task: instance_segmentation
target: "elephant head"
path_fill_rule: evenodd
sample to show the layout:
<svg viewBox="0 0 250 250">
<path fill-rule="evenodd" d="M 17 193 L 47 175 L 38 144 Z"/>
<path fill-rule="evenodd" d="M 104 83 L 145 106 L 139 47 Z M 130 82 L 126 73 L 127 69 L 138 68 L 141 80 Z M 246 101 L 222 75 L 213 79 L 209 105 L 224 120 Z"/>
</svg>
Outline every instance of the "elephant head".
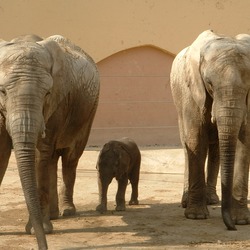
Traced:
<svg viewBox="0 0 250 250">
<path fill-rule="evenodd" d="M 66 65 L 68 62 L 65 58 L 64 52 L 57 42 L 51 39 L 35 42 L 28 39 L 18 39 L 11 42 L 0 41 L 0 114 L 4 117 L 6 129 L 11 137 L 16 158 L 23 190 L 31 221 L 33 227 L 38 241 L 39 249 L 47 249 L 47 244 L 42 223 L 42 219 L 36 186 L 35 165 L 35 154 L 37 143 L 41 138 L 46 136 L 45 131 L 45 125 L 47 121 L 56 109 L 58 105 L 71 89 L 70 81 L 65 85 L 61 84 L 63 79 L 67 80 L 71 72 L 66 72 Z M 27 229 L 30 234 L 30 229 Z"/>
<path fill-rule="evenodd" d="M 211 31 L 203 32 L 200 38 L 202 42 L 200 42 L 198 38 L 195 42 L 200 43 L 199 50 L 195 51 L 197 58 L 193 57 L 191 70 L 193 70 L 195 76 L 195 80 L 190 81 L 194 99 L 200 108 L 201 112 L 205 112 L 207 97 L 207 92 L 212 97 L 211 120 L 217 125 L 220 151 L 221 178 L 222 192 L 222 216 L 225 224 L 229 230 L 236 230 L 235 226 L 231 216 L 233 180 L 236 148 L 238 138 L 240 132 L 246 124 L 248 119 L 247 114 L 249 107 L 250 73 L 250 39 L 243 38 L 245 39 L 218 36 Z M 208 39 L 204 39 L 204 34 Z"/>
</svg>

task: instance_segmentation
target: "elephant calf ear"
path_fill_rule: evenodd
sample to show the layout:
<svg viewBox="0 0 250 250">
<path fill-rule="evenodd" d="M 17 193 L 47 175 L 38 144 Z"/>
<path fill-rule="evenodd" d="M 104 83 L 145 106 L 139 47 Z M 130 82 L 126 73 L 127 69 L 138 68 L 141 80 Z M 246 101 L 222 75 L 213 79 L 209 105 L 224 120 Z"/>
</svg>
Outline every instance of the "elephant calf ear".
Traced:
<svg viewBox="0 0 250 250">
<path fill-rule="evenodd" d="M 106 143 L 103 147 L 101 151 L 101 153 L 104 153 L 110 150 L 111 148 L 110 143 Z"/>
</svg>

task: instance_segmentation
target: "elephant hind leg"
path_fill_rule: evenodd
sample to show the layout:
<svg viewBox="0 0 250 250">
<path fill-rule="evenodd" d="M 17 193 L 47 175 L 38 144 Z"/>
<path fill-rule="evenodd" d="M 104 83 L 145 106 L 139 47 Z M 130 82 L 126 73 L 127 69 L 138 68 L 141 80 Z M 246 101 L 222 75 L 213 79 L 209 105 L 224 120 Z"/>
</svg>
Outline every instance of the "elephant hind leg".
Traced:
<svg viewBox="0 0 250 250">
<path fill-rule="evenodd" d="M 219 198 L 216 191 L 217 180 L 219 171 L 219 146 L 218 142 L 210 144 L 209 145 L 208 157 L 207 166 L 207 174 L 206 191 L 207 203 L 208 205 L 217 204 L 219 203 Z"/>
<path fill-rule="evenodd" d="M 63 150 L 62 157 L 62 173 L 63 181 L 62 186 L 60 192 L 60 214 L 63 216 L 71 216 L 75 214 L 76 210 L 75 206 L 73 202 L 73 194 L 76 175 L 76 171 L 79 159 L 82 154 L 83 150 L 77 152 L 76 150 L 71 150 L 68 148 Z M 77 148 L 77 145 L 74 147 Z"/>
<path fill-rule="evenodd" d="M 99 171 L 98 172 L 98 180 L 99 198 L 99 204 L 96 208 L 96 211 L 100 211 L 98 212 L 103 213 L 107 211 L 107 197 L 108 187 L 111 182 L 112 182 L 113 176 L 105 176 L 101 175 Z"/>
<path fill-rule="evenodd" d="M 58 197 L 57 184 L 57 180 L 58 174 L 57 176 L 58 167 L 58 163 L 59 155 L 55 153 L 49 165 L 50 186 L 49 195 L 49 199 L 50 219 L 57 219 L 59 216 L 59 206 Z"/>
<path fill-rule="evenodd" d="M 138 192 L 139 176 L 139 171 L 140 165 L 139 163 L 139 167 L 134 168 L 134 169 L 131 173 L 129 177 L 129 178 L 132 188 L 131 198 L 129 202 L 129 205 L 137 205 L 139 204 L 138 197 Z"/>
<path fill-rule="evenodd" d="M 118 180 L 118 190 L 116 196 L 116 211 L 124 211 L 126 210 L 125 203 L 125 194 L 128 182 L 128 177 L 124 177 Z"/>
</svg>

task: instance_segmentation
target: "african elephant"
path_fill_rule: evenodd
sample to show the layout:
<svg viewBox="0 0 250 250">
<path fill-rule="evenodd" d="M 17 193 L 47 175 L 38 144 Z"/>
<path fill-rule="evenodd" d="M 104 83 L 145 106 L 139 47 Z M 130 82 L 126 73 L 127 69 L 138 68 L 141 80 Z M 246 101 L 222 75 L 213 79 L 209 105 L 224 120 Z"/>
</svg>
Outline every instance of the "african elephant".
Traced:
<svg viewBox="0 0 250 250">
<path fill-rule="evenodd" d="M 211 205 L 218 204 L 219 202 L 219 198 L 216 191 L 217 181 L 219 170 L 219 152 L 218 137 L 217 132 L 214 128 L 213 130 L 209 131 L 210 138 L 210 142 L 208 148 L 207 164 L 206 173 L 206 201 L 207 205 Z M 187 208 L 188 192 L 189 182 L 188 180 L 189 176 L 188 172 L 188 168 L 189 167 L 185 166 L 184 179 L 184 189 L 181 202 L 183 208 Z M 214 136 L 214 139 L 211 137 Z"/>
<path fill-rule="evenodd" d="M 30 218 L 26 228 L 27 233 L 33 232 L 33 227 L 40 249 L 47 249 L 45 233 L 53 232 L 50 217 L 55 219 L 59 215 L 57 188 L 57 163 L 60 156 L 62 160 L 62 168 L 63 184 L 60 199 L 62 214 L 75 214 L 75 208 L 73 201 L 73 191 L 78 161 L 83 152 L 87 142 L 98 103 L 99 93 L 99 75 L 94 61 L 80 48 L 62 36 L 56 35 L 40 40 L 34 36 L 26 36 L 14 39 L 10 42 L 0 41 L 0 183 L 2 182 L 8 163 L 12 147 L 16 157 L 19 173 Z"/>
<path fill-rule="evenodd" d="M 208 30 L 200 34 L 196 40 L 188 47 L 181 51 L 174 60 L 171 71 L 171 88 L 178 115 L 180 134 L 185 153 L 185 163 L 188 173 L 188 195 L 187 206 L 185 210 L 185 217 L 192 219 L 205 219 L 209 215 L 206 204 L 206 191 L 204 166 L 210 143 L 217 143 L 219 160 L 221 171 L 222 203 L 222 218 L 228 230 L 236 230 L 235 224 L 250 224 L 250 214 L 247 207 L 250 135 L 249 93 L 250 87 L 250 35 L 240 35 L 234 38 L 223 36 Z"/>
<path fill-rule="evenodd" d="M 98 176 L 99 198 L 100 204 L 96 208 L 97 211 L 103 212 L 107 211 L 107 195 L 108 187 L 114 177 L 115 177 L 118 183 L 118 190 L 116 196 L 116 211 L 125 211 L 125 194 L 127 186 L 129 179 L 132 186 L 132 191 L 131 198 L 129 202 L 130 205 L 135 205 L 139 204 L 138 199 L 138 186 L 140 170 L 141 156 L 140 152 L 136 143 L 132 140 L 128 138 L 123 138 L 119 140 L 114 140 L 110 141 L 104 145 L 99 155 L 97 163 Z"/>
</svg>

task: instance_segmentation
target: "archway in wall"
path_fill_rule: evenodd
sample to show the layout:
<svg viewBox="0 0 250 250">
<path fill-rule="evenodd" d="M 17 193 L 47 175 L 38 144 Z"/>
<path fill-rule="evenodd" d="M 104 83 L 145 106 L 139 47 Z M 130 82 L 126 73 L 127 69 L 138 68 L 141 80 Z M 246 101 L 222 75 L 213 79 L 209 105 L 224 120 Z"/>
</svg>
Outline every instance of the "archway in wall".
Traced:
<svg viewBox="0 0 250 250">
<path fill-rule="evenodd" d="M 172 62 L 175 57 L 159 49 L 149 46 L 133 48 L 119 52 L 103 60 L 97 64 L 100 73 L 101 83 L 101 91 L 99 105 L 93 125 L 89 140 L 87 145 L 102 145 L 108 141 L 126 136 L 134 139 L 140 145 L 162 145 L 175 146 L 180 144 L 176 110 L 171 95 L 169 79 Z"/>
</svg>

